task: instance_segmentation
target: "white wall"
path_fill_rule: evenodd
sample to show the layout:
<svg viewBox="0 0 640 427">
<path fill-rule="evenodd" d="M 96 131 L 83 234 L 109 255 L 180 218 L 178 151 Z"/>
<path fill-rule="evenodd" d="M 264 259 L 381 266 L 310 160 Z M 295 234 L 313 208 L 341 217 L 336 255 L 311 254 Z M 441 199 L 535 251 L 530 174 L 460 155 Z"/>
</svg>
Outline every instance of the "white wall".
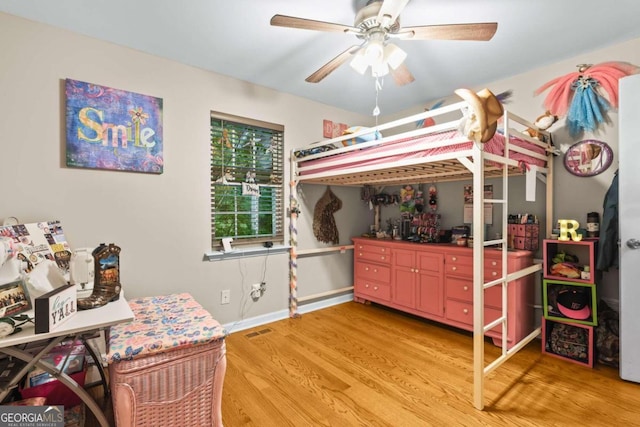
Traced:
<svg viewBox="0 0 640 427">
<path fill-rule="evenodd" d="M 60 219 L 71 247 L 96 247 L 101 242 L 113 242 L 121 247 L 121 278 L 125 294 L 130 297 L 189 292 L 223 323 L 288 309 L 288 255 L 280 255 L 211 262 L 203 262 L 204 253 L 210 250 L 209 149 L 209 114 L 214 110 L 284 125 L 287 149 L 322 139 L 322 118 L 352 124 L 365 124 L 368 118 L 185 65 L 69 32 L 0 13 L 0 176 L 3 187 L 0 218 L 15 216 L 22 222 Z M 65 77 L 163 98 L 165 172 L 159 175 L 66 168 L 65 163 L 64 95 L 63 84 Z M 351 256 L 304 260 L 306 271 L 301 273 L 300 296 L 351 285 Z M 350 235 L 356 233 L 359 200 L 352 194 L 359 194 L 357 189 L 338 189 L 344 206 L 337 220 L 342 225 L 341 244 L 348 244 Z M 299 223 L 302 248 L 325 246 L 316 242 L 309 228 L 314 205 L 324 188 L 304 186 L 302 190 L 312 211 L 305 208 Z M 247 298 L 249 286 L 264 279 L 267 283 L 267 292 L 257 304 Z M 231 305 L 219 305 L 221 289 L 231 289 Z"/>
<path fill-rule="evenodd" d="M 76 34 L 0 13 L 0 175 L 3 185 L 0 217 L 17 216 L 22 222 L 61 219 L 71 247 L 92 247 L 103 242 L 121 245 L 122 282 L 127 296 L 144 296 L 188 291 L 224 324 L 283 310 L 288 306 L 288 255 L 210 262 L 201 261 L 209 248 L 209 112 L 213 110 L 283 124 L 287 149 L 321 139 L 322 118 L 355 125 L 371 124 L 371 118 L 362 116 Z M 64 161 L 64 99 L 62 85 L 65 77 L 164 98 L 165 171 L 162 176 L 65 168 Z M 535 97 L 532 92 L 550 79 L 575 70 L 575 64 L 617 60 L 640 64 L 640 39 L 586 54 L 486 85 L 496 93 L 512 88 L 515 96 L 508 108 L 532 120 L 543 112 L 543 95 Z M 555 217 L 585 220 L 587 211 L 602 211 L 602 202 L 618 162 L 615 157 L 612 169 L 594 178 L 577 178 L 565 172 L 560 161 L 556 163 Z M 303 296 L 351 285 L 351 256 L 333 255 L 299 260 L 299 296 Z M 344 207 L 335 214 L 340 231 L 340 244 L 348 244 L 350 237 L 366 231 L 373 217 L 360 201 L 357 189 L 334 188 Z M 298 224 L 300 248 L 327 246 L 316 242 L 311 229 L 313 208 L 325 187 L 303 185 L 300 192 L 302 213 Z M 609 143 L 618 156 L 617 116 L 611 113 L 612 124 L 595 137 Z M 256 304 L 247 298 L 249 284 L 261 281 L 264 274 L 269 290 Z M 617 270 L 605 275 L 603 295 L 617 299 Z M 559 122 L 552 129 L 558 145 L 566 149 L 572 142 Z M 231 305 L 219 305 L 219 291 L 231 288 Z M 434 101 L 425 99 L 425 105 L 416 106 L 411 112 L 417 112 Z M 446 210 L 457 213 L 457 207 L 446 205 Z M 441 192 L 441 203 L 447 200 Z"/>
</svg>

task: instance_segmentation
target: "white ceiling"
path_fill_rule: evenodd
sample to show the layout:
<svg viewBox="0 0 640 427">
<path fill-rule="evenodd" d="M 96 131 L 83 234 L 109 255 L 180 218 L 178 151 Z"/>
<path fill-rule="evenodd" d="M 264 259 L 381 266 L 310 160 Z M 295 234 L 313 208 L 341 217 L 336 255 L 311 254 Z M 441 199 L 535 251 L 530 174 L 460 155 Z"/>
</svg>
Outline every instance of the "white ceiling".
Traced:
<svg viewBox="0 0 640 427">
<path fill-rule="evenodd" d="M 351 25 L 356 11 L 366 0 L 28 0 L 0 0 L 0 11 L 63 28 L 128 47 L 355 112 L 370 115 L 375 104 L 375 85 L 371 74 L 359 75 L 346 63 L 319 83 L 308 83 L 303 80 L 340 52 L 360 42 L 354 35 L 275 27 L 268 23 L 275 13 Z M 640 37 L 640 0 L 411 0 L 401 15 L 401 26 L 479 22 L 498 22 L 497 34 L 489 42 L 443 41 L 395 41 L 408 55 L 406 63 L 417 81 L 398 88 L 390 77 L 386 77 L 379 100 L 383 115 L 418 106 L 449 95 L 458 87 L 475 87 L 616 43 Z"/>
</svg>

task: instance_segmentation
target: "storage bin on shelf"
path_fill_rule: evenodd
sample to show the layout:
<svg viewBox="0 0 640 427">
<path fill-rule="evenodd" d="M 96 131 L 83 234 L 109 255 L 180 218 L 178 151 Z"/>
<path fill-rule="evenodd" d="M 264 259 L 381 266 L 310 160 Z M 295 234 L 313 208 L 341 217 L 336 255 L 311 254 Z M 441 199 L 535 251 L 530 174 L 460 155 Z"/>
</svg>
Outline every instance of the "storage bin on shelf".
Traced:
<svg viewBox="0 0 640 427">
<path fill-rule="evenodd" d="M 508 223 L 508 236 L 507 240 L 509 248 L 535 251 L 538 250 L 539 244 L 539 224 L 535 223 L 530 223 L 522 224 Z"/>
<path fill-rule="evenodd" d="M 563 322 L 552 320 L 542 317 L 542 352 L 549 355 L 592 368 L 594 361 L 594 326 Z"/>
<path fill-rule="evenodd" d="M 598 238 L 593 239 L 584 239 L 580 241 L 562 241 L 554 239 L 544 239 L 543 244 L 544 278 L 558 280 L 570 280 L 579 283 L 584 283 L 595 284 L 595 266 L 598 244 Z M 587 276 L 583 274 L 587 269 L 589 273 Z"/>
<path fill-rule="evenodd" d="M 30 371 L 24 383 L 19 389 L 22 398 L 27 399 L 41 397 L 46 399 L 48 405 L 63 405 L 66 409 L 79 404 L 83 401 L 71 389 L 60 382 L 56 377 L 41 369 L 37 368 Z M 56 369 L 66 374 L 81 387 L 85 385 L 86 371 L 86 349 L 81 342 L 66 341 L 55 347 L 41 359 Z"/>
<path fill-rule="evenodd" d="M 544 317 L 548 319 L 582 324 L 595 326 L 597 323 L 597 307 L 596 284 L 590 284 L 543 279 L 543 306 Z"/>
<path fill-rule="evenodd" d="M 222 426 L 221 403 L 222 386 L 226 369 L 225 339 L 227 332 L 189 293 L 132 299 L 129 304 L 135 316 L 135 321 L 110 327 L 108 338 L 108 360 L 114 416 L 117 427 L 146 425 L 161 426 Z"/>
</svg>

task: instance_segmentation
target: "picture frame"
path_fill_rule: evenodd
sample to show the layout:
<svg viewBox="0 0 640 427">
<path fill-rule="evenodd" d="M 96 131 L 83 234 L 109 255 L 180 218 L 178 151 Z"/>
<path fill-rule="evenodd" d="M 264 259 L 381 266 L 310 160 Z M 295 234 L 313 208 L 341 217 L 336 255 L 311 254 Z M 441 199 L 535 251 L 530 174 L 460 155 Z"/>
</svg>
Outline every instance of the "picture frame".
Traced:
<svg viewBox="0 0 640 427">
<path fill-rule="evenodd" d="M 589 177 L 598 175 L 608 169 L 612 163 L 613 159 L 613 152 L 610 146 L 606 142 L 590 139 L 577 142 L 570 147 L 565 154 L 563 162 L 565 167 L 568 172 L 576 176 L 583 177 Z"/>
<path fill-rule="evenodd" d="M 0 317 L 11 317 L 23 313 L 32 309 L 32 305 L 31 300 L 25 280 L 19 280 L 0 285 Z"/>
<path fill-rule="evenodd" d="M 67 167 L 159 174 L 163 173 L 164 165 L 163 142 L 163 99 L 157 97 L 66 78 L 65 83 L 66 147 L 66 163 Z"/>
</svg>

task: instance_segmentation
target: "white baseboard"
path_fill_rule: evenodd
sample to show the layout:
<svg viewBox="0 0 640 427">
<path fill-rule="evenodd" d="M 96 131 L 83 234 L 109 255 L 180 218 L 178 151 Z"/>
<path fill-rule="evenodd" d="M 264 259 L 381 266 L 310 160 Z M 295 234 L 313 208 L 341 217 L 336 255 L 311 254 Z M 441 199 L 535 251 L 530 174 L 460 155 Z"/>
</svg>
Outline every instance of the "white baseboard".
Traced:
<svg viewBox="0 0 640 427">
<path fill-rule="evenodd" d="M 233 333 L 281 320 L 289 318 L 289 310 L 282 310 L 233 322 L 223 325 L 229 333 Z M 347 302 L 353 301 L 353 293 L 351 292 L 346 294 L 321 300 L 303 304 L 298 306 L 298 313 L 301 314 L 307 313 Z"/>
</svg>

